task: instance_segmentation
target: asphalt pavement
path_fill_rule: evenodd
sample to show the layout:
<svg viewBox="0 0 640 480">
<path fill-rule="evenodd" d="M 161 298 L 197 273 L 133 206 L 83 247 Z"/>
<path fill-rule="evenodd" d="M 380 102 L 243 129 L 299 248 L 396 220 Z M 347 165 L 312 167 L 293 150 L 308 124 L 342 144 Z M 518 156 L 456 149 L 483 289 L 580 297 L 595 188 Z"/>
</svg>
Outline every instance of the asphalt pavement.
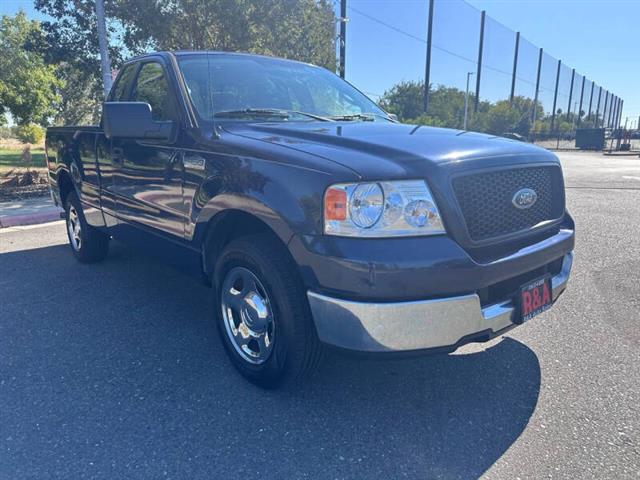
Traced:
<svg viewBox="0 0 640 480">
<path fill-rule="evenodd" d="M 561 155 L 566 173 L 568 205 L 577 222 L 577 241 L 573 275 L 567 291 L 554 308 L 492 343 L 470 345 L 451 355 L 392 361 L 371 361 L 330 354 L 312 381 L 294 390 L 265 392 L 243 381 L 228 362 L 210 317 L 214 304 L 210 289 L 175 269 L 115 242 L 107 261 L 96 265 L 79 265 L 69 252 L 62 221 L 36 227 L 12 227 L 0 232 L 0 479 L 158 479 L 274 479 L 519 478 L 640 478 L 640 159 L 571 153 Z"/>
</svg>

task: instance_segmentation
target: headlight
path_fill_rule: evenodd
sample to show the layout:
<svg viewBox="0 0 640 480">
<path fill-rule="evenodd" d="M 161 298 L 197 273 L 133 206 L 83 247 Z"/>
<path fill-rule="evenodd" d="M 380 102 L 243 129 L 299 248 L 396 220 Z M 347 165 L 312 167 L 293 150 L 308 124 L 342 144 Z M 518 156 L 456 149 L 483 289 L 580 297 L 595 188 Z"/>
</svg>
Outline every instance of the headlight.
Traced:
<svg viewBox="0 0 640 480">
<path fill-rule="evenodd" d="M 358 237 L 390 237 L 432 235 L 445 233 L 441 218 L 434 200 L 425 182 L 420 180 L 367 183 L 334 184 L 326 190 L 324 198 L 324 232 L 329 235 Z"/>
</svg>

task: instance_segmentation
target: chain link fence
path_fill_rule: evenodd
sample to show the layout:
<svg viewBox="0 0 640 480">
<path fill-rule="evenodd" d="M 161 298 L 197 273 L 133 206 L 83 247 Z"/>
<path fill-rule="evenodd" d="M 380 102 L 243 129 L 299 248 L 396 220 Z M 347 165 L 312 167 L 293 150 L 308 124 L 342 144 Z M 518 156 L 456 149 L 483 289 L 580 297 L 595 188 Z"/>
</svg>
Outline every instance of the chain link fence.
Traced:
<svg viewBox="0 0 640 480">
<path fill-rule="evenodd" d="M 462 0 L 427 0 L 420 2 L 401 0 L 386 2 L 371 0 L 334 0 L 339 21 L 349 26 L 346 41 L 345 78 L 356 85 L 375 85 L 364 91 L 405 121 L 455 128 L 465 128 L 534 142 L 549 148 L 575 148 L 577 130 L 598 129 L 598 136 L 604 133 L 606 147 L 613 145 L 618 137 L 633 136 L 619 131 L 623 104 L 622 99 L 509 28 Z M 346 18 L 340 15 L 340 6 L 346 13 Z"/>
</svg>

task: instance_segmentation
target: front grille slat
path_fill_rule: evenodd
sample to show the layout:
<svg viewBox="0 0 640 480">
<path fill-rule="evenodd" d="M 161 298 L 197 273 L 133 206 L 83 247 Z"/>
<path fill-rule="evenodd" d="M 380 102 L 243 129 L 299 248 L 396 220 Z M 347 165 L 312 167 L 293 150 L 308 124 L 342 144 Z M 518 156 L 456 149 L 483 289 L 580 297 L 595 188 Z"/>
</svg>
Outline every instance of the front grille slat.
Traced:
<svg viewBox="0 0 640 480">
<path fill-rule="evenodd" d="M 561 170 L 557 167 L 551 166 L 541 166 L 537 167 L 524 167 L 469 174 L 454 178 L 453 187 L 471 239 L 477 242 L 498 238 L 529 229 L 543 222 L 560 218 L 564 211 L 564 199 Z M 537 200 L 532 207 L 522 210 L 514 207 L 512 200 L 515 193 L 524 188 L 533 189 L 537 194 Z"/>
</svg>

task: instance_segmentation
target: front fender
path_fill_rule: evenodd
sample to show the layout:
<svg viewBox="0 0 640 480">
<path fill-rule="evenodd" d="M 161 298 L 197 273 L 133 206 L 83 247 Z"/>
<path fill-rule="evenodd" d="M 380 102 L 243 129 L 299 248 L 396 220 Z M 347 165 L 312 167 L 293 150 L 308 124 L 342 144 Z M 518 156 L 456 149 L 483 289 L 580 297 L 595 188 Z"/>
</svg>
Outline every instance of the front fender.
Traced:
<svg viewBox="0 0 640 480">
<path fill-rule="evenodd" d="M 204 207 L 200 210 L 194 227 L 193 242 L 198 245 L 202 244 L 206 236 L 208 228 L 212 224 L 225 213 L 230 212 L 241 212 L 254 217 L 266 224 L 280 239 L 286 245 L 294 234 L 294 228 L 281 214 L 270 206 L 255 198 L 230 194 L 220 194 L 214 198 L 210 199 Z"/>
<path fill-rule="evenodd" d="M 322 230 L 322 197 L 327 186 L 332 183 L 332 176 L 324 172 L 268 161 L 243 158 L 214 164 L 206 177 L 193 194 L 190 212 L 190 224 L 187 228 L 187 233 L 196 245 L 201 245 L 206 227 L 212 218 L 224 211 L 235 210 L 254 216 L 270 227 L 282 241 L 286 244 L 294 234 L 319 234 Z"/>
</svg>

